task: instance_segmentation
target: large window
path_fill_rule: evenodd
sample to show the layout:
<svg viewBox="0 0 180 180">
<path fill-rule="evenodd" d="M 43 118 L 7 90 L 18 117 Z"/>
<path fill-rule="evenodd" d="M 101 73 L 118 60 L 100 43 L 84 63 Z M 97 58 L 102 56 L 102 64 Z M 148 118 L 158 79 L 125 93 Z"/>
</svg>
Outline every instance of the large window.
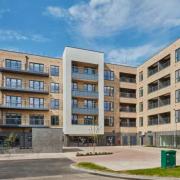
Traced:
<svg viewBox="0 0 180 180">
<path fill-rule="evenodd" d="M 106 126 L 113 127 L 114 125 L 114 117 L 108 116 L 109 117 L 106 116 L 104 120 L 104 125 Z"/>
<path fill-rule="evenodd" d="M 13 113 L 6 113 L 6 124 L 15 125 L 20 125 L 21 123 L 21 114 Z"/>
<path fill-rule="evenodd" d="M 21 70 L 21 61 L 7 59 L 6 58 L 5 63 L 6 68 L 17 70 Z"/>
<path fill-rule="evenodd" d="M 59 93 L 59 83 L 51 83 L 51 93 Z"/>
<path fill-rule="evenodd" d="M 178 48 L 177 50 L 176 48 L 175 54 L 176 62 L 180 61 L 180 48 Z"/>
<path fill-rule="evenodd" d="M 45 82 L 41 81 L 30 80 L 29 83 L 29 88 L 33 90 L 38 90 L 43 91 L 44 89 L 44 83 Z"/>
<path fill-rule="evenodd" d="M 20 79 L 10 78 L 6 78 L 6 87 L 15 88 L 22 88 L 22 80 Z"/>
<path fill-rule="evenodd" d="M 30 115 L 29 117 L 30 125 L 44 125 L 44 115 Z"/>
<path fill-rule="evenodd" d="M 143 110 L 143 102 L 140 102 L 139 105 L 139 112 L 142 112 Z"/>
<path fill-rule="evenodd" d="M 176 80 L 174 81 L 179 82 L 180 80 L 180 69 L 178 70 L 176 70 L 175 74 L 175 78 Z"/>
<path fill-rule="evenodd" d="M 139 127 L 142 127 L 143 125 L 143 117 L 140 117 L 139 120 Z"/>
<path fill-rule="evenodd" d="M 57 66 L 53 66 L 53 64 L 50 68 L 51 77 L 52 76 L 59 76 L 59 67 Z"/>
<path fill-rule="evenodd" d="M 52 126 L 56 126 L 59 125 L 59 116 L 55 115 L 52 115 L 51 118 L 51 124 Z"/>
<path fill-rule="evenodd" d="M 34 72 L 38 72 L 43 73 L 44 71 L 44 64 L 34 63 L 29 63 L 29 71 Z"/>
<path fill-rule="evenodd" d="M 93 84 L 84 84 L 84 91 L 93 92 L 95 92 L 95 85 Z"/>
<path fill-rule="evenodd" d="M 51 109 L 59 109 L 59 99 L 51 99 Z"/>
<path fill-rule="evenodd" d="M 114 111 L 114 103 L 109 101 L 105 101 L 104 104 L 104 111 Z"/>
<path fill-rule="evenodd" d="M 142 70 L 139 74 L 139 82 L 143 81 L 143 72 Z"/>
<path fill-rule="evenodd" d="M 85 101 L 84 99 L 84 107 L 87 108 L 96 108 L 96 101 L 94 100 L 90 100 L 86 99 Z"/>
<path fill-rule="evenodd" d="M 104 70 L 104 79 L 107 80 L 114 80 L 114 73 L 115 72 L 111 71 L 106 70 L 105 72 Z"/>
<path fill-rule="evenodd" d="M 78 124 L 78 115 L 74 114 L 72 116 L 72 124 Z"/>
<path fill-rule="evenodd" d="M 22 98 L 19 96 L 6 96 L 6 105 L 12 107 L 21 107 L 22 105 Z"/>
<path fill-rule="evenodd" d="M 104 95 L 107 96 L 114 96 L 114 87 L 106 86 L 104 88 Z"/>
<path fill-rule="evenodd" d="M 42 98 L 36 98 L 33 97 L 29 98 L 29 106 L 32 108 L 44 108 L 44 99 Z"/>
<path fill-rule="evenodd" d="M 176 122 L 180 122 L 180 110 L 176 110 L 175 112 L 175 116 Z"/>
<path fill-rule="evenodd" d="M 84 116 L 84 124 L 87 125 L 93 125 L 95 122 L 95 117 L 93 116 Z"/>
<path fill-rule="evenodd" d="M 179 103 L 180 101 L 180 89 L 176 90 L 175 97 L 176 99 L 176 103 Z"/>
<path fill-rule="evenodd" d="M 143 95 L 143 87 L 139 88 L 139 97 L 142 97 Z"/>
</svg>

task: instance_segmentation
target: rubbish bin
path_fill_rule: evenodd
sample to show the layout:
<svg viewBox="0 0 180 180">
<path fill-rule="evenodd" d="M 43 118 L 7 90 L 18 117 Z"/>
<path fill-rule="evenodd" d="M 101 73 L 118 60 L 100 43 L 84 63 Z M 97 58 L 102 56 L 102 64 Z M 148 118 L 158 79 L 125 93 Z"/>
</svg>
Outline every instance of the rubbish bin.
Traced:
<svg viewBox="0 0 180 180">
<path fill-rule="evenodd" d="M 172 150 L 162 150 L 161 153 L 161 168 L 171 168 L 176 166 L 176 151 Z"/>
</svg>

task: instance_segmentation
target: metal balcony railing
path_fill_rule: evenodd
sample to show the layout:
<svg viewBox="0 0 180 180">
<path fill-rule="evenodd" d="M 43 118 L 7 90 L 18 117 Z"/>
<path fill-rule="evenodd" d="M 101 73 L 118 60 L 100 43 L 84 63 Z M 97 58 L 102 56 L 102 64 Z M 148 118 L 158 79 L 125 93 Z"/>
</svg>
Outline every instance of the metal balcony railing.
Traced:
<svg viewBox="0 0 180 180">
<path fill-rule="evenodd" d="M 35 93 L 39 93 L 48 94 L 49 92 L 49 85 L 47 84 L 43 84 L 43 87 L 37 86 L 37 85 L 35 86 L 34 84 L 34 87 L 30 87 L 29 84 L 29 83 L 24 82 L 20 84 L 16 84 L 10 83 L 3 81 L 1 85 L 0 89 L 4 90 L 17 91 L 31 92 Z"/>
<path fill-rule="evenodd" d="M 159 63 L 159 70 L 165 69 L 166 67 L 170 66 L 170 60 L 162 63 Z"/>
<path fill-rule="evenodd" d="M 91 97 L 98 98 L 98 92 L 92 91 L 86 91 L 76 90 L 72 90 L 72 96 L 77 97 Z"/>
<path fill-rule="evenodd" d="M 1 61 L 0 62 L 0 71 L 5 71 L 17 73 L 26 73 L 30 74 L 34 75 L 32 74 L 36 75 L 49 76 L 49 67 L 45 65 L 44 64 L 43 68 L 31 67 L 29 64 L 32 62 L 26 63 L 24 63 L 22 62 L 16 65 L 14 64 L 7 64 L 5 59 Z"/>
<path fill-rule="evenodd" d="M 158 125 L 159 123 L 158 122 L 158 118 L 153 118 L 155 119 L 150 119 L 148 120 L 148 124 L 149 126 L 154 125 Z"/>
<path fill-rule="evenodd" d="M 98 75 L 96 74 L 89 74 L 78 72 L 72 72 L 72 79 L 83 80 L 89 80 L 98 81 Z"/>
<path fill-rule="evenodd" d="M 98 113 L 98 108 L 90 108 L 86 107 L 88 108 L 73 107 L 72 108 L 72 113 L 75 114 L 82 114 L 93 115 L 97 115 Z"/>
<path fill-rule="evenodd" d="M 163 106 L 171 104 L 170 103 L 170 98 L 166 99 L 164 99 L 159 101 L 159 106 Z"/>
<path fill-rule="evenodd" d="M 49 105 L 48 103 L 40 104 L 30 104 L 29 101 L 25 100 L 21 100 L 23 101 L 17 101 L 19 102 L 13 101 L 4 101 L 4 103 L 0 104 L 0 109 L 13 109 L 28 110 L 39 110 L 48 111 L 49 109 Z"/>
<path fill-rule="evenodd" d="M 136 112 L 136 108 L 132 107 L 120 107 L 120 111 L 123 112 Z"/>
<path fill-rule="evenodd" d="M 153 109 L 158 107 L 158 102 L 154 102 L 156 103 L 149 103 L 148 106 L 149 109 Z"/>
<path fill-rule="evenodd" d="M 124 92 L 120 92 L 120 97 L 131 98 L 136 98 L 136 93 L 132 93 Z"/>
<path fill-rule="evenodd" d="M 158 72 L 158 65 L 157 67 L 150 69 L 148 69 L 148 76 L 151 76 Z"/>
<path fill-rule="evenodd" d="M 120 122 L 120 127 L 136 127 L 136 122 Z"/>
<path fill-rule="evenodd" d="M 170 123 L 170 117 L 160 117 L 159 120 L 159 124 L 166 124 Z"/>
<path fill-rule="evenodd" d="M 158 90 L 158 85 L 154 86 L 149 86 L 148 91 L 148 93 L 151 93 Z"/>
<path fill-rule="evenodd" d="M 135 83 L 136 83 L 136 78 L 126 77 L 120 77 L 120 81 L 122 82 Z"/>
<path fill-rule="evenodd" d="M 34 119 L 31 119 L 27 116 L 20 116 L 19 118 L 15 117 L 8 117 L 4 115 L 0 119 L 0 126 L 9 126 L 13 127 L 17 126 L 24 127 L 45 127 L 50 126 L 50 119 L 42 119 L 38 118 Z"/>
<path fill-rule="evenodd" d="M 159 89 L 165 88 L 166 87 L 170 85 L 170 80 L 168 80 L 166 81 L 161 82 L 160 80 L 159 85 Z"/>
</svg>

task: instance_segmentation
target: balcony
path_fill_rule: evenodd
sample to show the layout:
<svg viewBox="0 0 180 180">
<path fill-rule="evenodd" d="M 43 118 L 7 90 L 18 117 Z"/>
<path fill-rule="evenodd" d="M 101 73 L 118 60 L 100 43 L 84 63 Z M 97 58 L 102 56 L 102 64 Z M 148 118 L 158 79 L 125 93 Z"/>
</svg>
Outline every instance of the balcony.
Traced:
<svg viewBox="0 0 180 180">
<path fill-rule="evenodd" d="M 28 86 L 30 85 L 27 83 L 22 83 L 21 85 L 17 85 L 10 83 L 12 84 L 5 83 L 7 82 L 2 82 L 1 87 L 0 85 L 0 90 L 5 91 L 14 91 L 19 92 L 30 93 L 45 94 L 49 94 L 49 88 L 48 84 L 44 84 L 44 87 L 42 87 L 34 86 L 33 88 Z"/>
<path fill-rule="evenodd" d="M 120 97 L 131 98 L 136 98 L 136 90 L 130 89 L 128 89 L 120 88 Z"/>
<path fill-rule="evenodd" d="M 158 107 L 159 106 L 158 103 L 158 99 L 152 99 L 148 101 L 148 109 L 153 109 Z"/>
<path fill-rule="evenodd" d="M 92 91 L 86 91 L 76 90 L 72 90 L 72 96 L 75 97 L 85 97 L 94 98 L 98 98 L 98 92 Z"/>
<path fill-rule="evenodd" d="M 78 72 L 72 72 L 72 79 L 77 80 L 83 80 L 88 81 L 86 80 L 94 81 L 98 81 L 98 75 L 96 74 L 89 74 Z"/>
<path fill-rule="evenodd" d="M 5 102 L 2 104 L 0 104 L 0 109 L 11 109 L 24 110 L 28 110 L 43 111 L 47 111 L 49 110 L 49 106 L 46 102 L 44 105 L 38 105 L 40 104 L 35 105 L 34 103 L 34 105 L 30 105 L 29 102 L 24 100 L 25 101 L 17 102 Z"/>
<path fill-rule="evenodd" d="M 0 126 L 7 127 L 39 127 L 37 128 L 42 127 L 46 127 L 50 126 L 50 120 L 48 119 L 36 119 L 34 122 L 36 123 L 31 124 L 31 121 L 29 117 L 27 116 L 23 116 L 19 118 L 12 118 L 14 117 L 9 118 L 4 115 L 3 115 L 0 120 L 1 123 Z"/>
<path fill-rule="evenodd" d="M 91 115 L 97 115 L 98 113 L 98 108 L 84 108 L 76 107 L 72 107 L 72 113 L 75 114 Z"/>
<path fill-rule="evenodd" d="M 14 66 L 16 65 L 10 66 L 12 65 L 8 65 L 5 63 L 5 59 L 4 61 L 1 61 L 0 64 L 0 72 L 16 73 L 21 74 L 35 75 L 40 76 L 48 77 L 49 75 L 49 68 L 46 66 L 45 65 L 43 69 L 34 68 L 30 68 L 28 64 L 24 63 L 21 62 L 20 65 Z"/>
<path fill-rule="evenodd" d="M 124 73 L 120 73 L 120 82 L 134 83 L 136 83 L 136 75 L 132 74 Z"/>
<path fill-rule="evenodd" d="M 136 112 L 136 105 L 126 105 L 120 104 L 120 112 Z"/>
<path fill-rule="evenodd" d="M 159 122 L 158 117 L 158 115 L 151 115 L 153 116 L 149 116 L 148 119 L 148 125 L 150 126 L 154 125 L 158 125 L 159 124 L 158 120 Z"/>
<path fill-rule="evenodd" d="M 121 120 L 120 118 L 120 127 L 136 127 L 136 119 L 126 119 L 122 118 Z"/>
</svg>

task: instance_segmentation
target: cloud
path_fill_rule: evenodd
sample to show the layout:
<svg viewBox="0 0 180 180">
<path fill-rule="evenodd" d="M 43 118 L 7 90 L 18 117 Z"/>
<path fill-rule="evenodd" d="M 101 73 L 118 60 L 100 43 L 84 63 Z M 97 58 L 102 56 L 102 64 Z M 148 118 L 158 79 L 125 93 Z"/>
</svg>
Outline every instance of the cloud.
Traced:
<svg viewBox="0 0 180 180">
<path fill-rule="evenodd" d="M 41 42 L 45 42 L 49 40 L 49 39 L 40 34 L 26 34 L 12 30 L 6 30 L 0 29 L 0 40 L 3 41 L 10 41 L 14 40 L 21 41 L 25 41 L 29 40 L 27 41 Z"/>
<path fill-rule="evenodd" d="M 2 18 L 4 14 L 11 12 L 10 11 L 10 9 L 0 9 L 0 18 Z"/>
<path fill-rule="evenodd" d="M 134 47 L 124 48 L 112 49 L 107 55 L 108 62 L 116 63 L 117 64 L 130 65 L 137 66 L 141 64 L 144 59 L 146 59 L 153 55 L 153 54 L 157 52 L 165 46 L 160 45 L 150 44 L 145 44 L 145 45 Z"/>
<path fill-rule="evenodd" d="M 46 13 L 54 17 L 59 18 L 67 18 L 67 22 L 70 22 L 70 25 L 72 25 L 76 32 L 85 37 L 90 38 L 102 37 L 107 36 L 111 36 L 126 30 L 133 28 L 147 33 L 156 30 L 168 29 L 174 27 L 180 26 L 180 13 L 179 9 L 180 5 L 180 1 L 178 0 L 142 0 L 135 0 L 137 1 L 129 0 L 91 0 L 83 3 L 77 3 L 66 9 L 61 7 L 54 6 L 50 6 L 46 8 Z"/>
</svg>

